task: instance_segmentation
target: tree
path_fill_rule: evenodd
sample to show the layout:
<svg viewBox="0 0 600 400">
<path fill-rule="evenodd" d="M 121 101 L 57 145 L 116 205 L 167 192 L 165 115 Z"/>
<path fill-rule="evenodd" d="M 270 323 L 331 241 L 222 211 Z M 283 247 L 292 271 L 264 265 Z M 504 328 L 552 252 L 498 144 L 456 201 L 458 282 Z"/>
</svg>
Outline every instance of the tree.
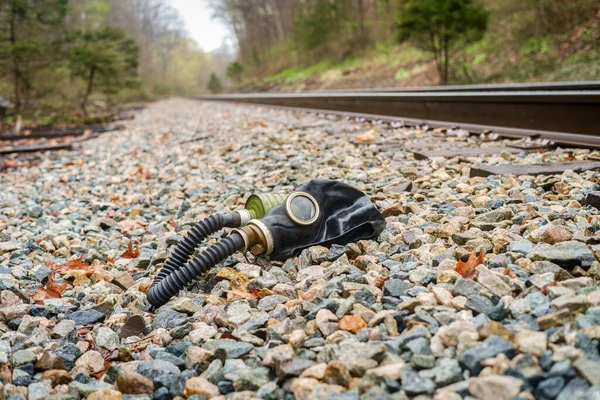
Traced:
<svg viewBox="0 0 600 400">
<path fill-rule="evenodd" d="M 243 73 L 243 66 L 239 61 L 235 61 L 228 64 L 226 72 L 227 76 L 233 80 L 238 84 L 241 78 L 241 74 Z"/>
<path fill-rule="evenodd" d="M 15 131 L 19 132 L 24 92 L 30 89 L 33 77 L 41 68 L 46 66 L 56 56 L 57 34 L 60 30 L 60 25 L 67 11 L 68 0 L 0 0 L 0 75 L 8 75 L 12 77 L 13 100 L 13 113 L 15 120 Z"/>
<path fill-rule="evenodd" d="M 309 58 L 314 61 L 322 55 L 331 56 L 335 49 L 339 48 L 343 38 L 341 34 L 343 21 L 347 19 L 346 8 L 343 2 L 335 2 L 319 1 L 304 10 L 303 14 L 297 17 L 294 26 L 293 38 L 296 43 L 302 52 L 309 54 Z"/>
<path fill-rule="evenodd" d="M 211 93 L 218 93 L 222 90 L 222 86 L 220 81 L 215 72 L 211 73 L 209 81 L 207 87 Z"/>
<path fill-rule="evenodd" d="M 138 77 L 137 72 L 139 53 L 139 49 L 132 39 L 126 37 L 125 32 L 119 28 L 106 27 L 85 32 L 78 32 L 71 34 L 70 41 L 75 44 L 70 50 L 69 55 L 70 67 L 74 75 L 83 78 L 86 82 L 86 89 L 80 104 L 85 116 L 88 117 L 87 103 L 96 82 L 100 82 L 104 92 L 108 94 L 115 94 L 122 88 L 136 86 Z"/>
<path fill-rule="evenodd" d="M 462 45 L 480 40 L 487 29 L 489 17 L 489 12 L 475 0 L 405 0 L 401 3 L 398 15 L 398 40 L 402 42 L 411 38 L 415 39 L 418 45 L 432 53 L 436 62 L 441 85 L 448 84 L 449 72 L 449 63 L 451 55 Z"/>
</svg>

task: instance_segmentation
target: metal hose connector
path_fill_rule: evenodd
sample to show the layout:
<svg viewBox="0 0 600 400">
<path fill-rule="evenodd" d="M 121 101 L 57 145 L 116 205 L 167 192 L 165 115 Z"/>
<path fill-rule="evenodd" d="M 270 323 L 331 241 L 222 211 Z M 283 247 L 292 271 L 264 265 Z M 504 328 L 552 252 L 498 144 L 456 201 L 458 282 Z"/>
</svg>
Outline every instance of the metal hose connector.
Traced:
<svg viewBox="0 0 600 400">
<path fill-rule="evenodd" d="M 205 273 L 222 261 L 244 247 L 244 241 L 242 237 L 239 233 L 235 232 L 216 244 L 210 247 L 182 267 L 169 274 L 159 282 L 154 284 L 147 293 L 147 298 L 149 302 L 153 307 L 158 308 L 167 302 L 182 289 L 200 275 Z"/>
</svg>

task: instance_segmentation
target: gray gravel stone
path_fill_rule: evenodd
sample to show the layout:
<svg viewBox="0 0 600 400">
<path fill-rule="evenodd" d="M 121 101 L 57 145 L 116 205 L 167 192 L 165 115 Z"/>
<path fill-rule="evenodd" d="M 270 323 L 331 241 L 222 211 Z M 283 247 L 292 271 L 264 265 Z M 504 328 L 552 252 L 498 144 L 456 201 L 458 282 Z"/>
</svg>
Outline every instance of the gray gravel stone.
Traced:
<svg viewBox="0 0 600 400">
<path fill-rule="evenodd" d="M 32 154 L 27 164 L 3 170 L 0 182 L 0 360 L 13 382 L 37 399 L 48 388 L 33 365 L 42 354 L 57 353 L 68 371 L 52 373 L 66 382 L 48 398 L 78 400 L 101 388 L 113 388 L 119 373 L 140 372 L 154 382 L 153 399 L 168 400 L 176 396 L 200 400 L 200 395 L 184 396 L 186 381 L 200 375 L 228 400 L 249 399 L 435 399 L 456 400 L 498 396 L 547 400 L 598 400 L 598 327 L 600 319 L 599 209 L 585 206 L 586 195 L 600 190 L 595 171 L 545 176 L 470 176 L 469 165 L 536 164 L 599 156 L 597 150 L 556 148 L 542 152 L 489 154 L 465 159 L 415 160 L 410 148 L 464 145 L 468 149 L 482 146 L 474 135 L 435 137 L 430 130 L 343 119 L 322 114 L 179 99 L 152 103 L 121 131 L 104 133 L 72 151 Z M 242 207 L 250 192 L 289 192 L 314 177 L 338 179 L 361 189 L 386 217 L 386 229 L 375 239 L 339 245 L 311 247 L 286 260 L 248 259 L 239 251 L 199 278 L 157 311 L 148 307 L 146 290 L 171 253 L 197 222 L 216 212 L 228 213 Z M 32 304 L 31 295 L 46 285 L 52 271 L 57 282 L 72 285 L 60 297 Z M 455 271 L 458 259 L 466 261 L 475 249 L 485 250 L 484 266 L 467 279 Z M 401 141 L 402 147 L 354 144 L 352 138 L 375 128 L 379 141 Z M 207 238 L 197 249 L 199 253 L 228 234 L 225 230 Z M 84 272 L 60 267 L 82 257 Z M 26 398 L 5 383 L 6 398 Z M 140 250 L 137 258 L 124 257 L 129 246 Z M 483 146 L 507 146 L 510 138 Z M 124 395 L 123 399 L 148 399 L 147 395 Z M 112 362 L 101 380 L 106 358 Z"/>
<path fill-rule="evenodd" d="M 493 357 L 503 352 L 508 358 L 512 358 L 515 354 L 515 348 L 511 343 L 497 336 L 490 336 L 479 345 L 465 351 L 462 355 L 460 361 L 472 372 L 477 373 L 482 370 L 481 362 L 485 359 Z"/>
<path fill-rule="evenodd" d="M 70 320 L 74 321 L 77 326 L 84 325 L 88 325 L 103 321 L 105 317 L 104 313 L 94 310 L 80 310 L 82 311 L 77 311 L 70 314 L 66 317 L 69 321 Z"/>
</svg>

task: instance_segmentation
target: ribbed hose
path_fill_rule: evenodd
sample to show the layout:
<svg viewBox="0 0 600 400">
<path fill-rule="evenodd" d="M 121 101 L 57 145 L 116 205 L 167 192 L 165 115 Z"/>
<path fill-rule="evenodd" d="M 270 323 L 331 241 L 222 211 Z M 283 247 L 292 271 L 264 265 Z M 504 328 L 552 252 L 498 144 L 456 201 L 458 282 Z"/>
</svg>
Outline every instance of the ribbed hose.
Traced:
<svg viewBox="0 0 600 400">
<path fill-rule="evenodd" d="M 187 235 L 176 247 L 156 277 L 151 286 L 155 286 L 166 277 L 186 264 L 193 253 L 196 247 L 210 235 L 220 230 L 225 227 L 235 227 L 239 226 L 239 214 L 216 214 L 208 217 L 199 223 L 190 230 Z"/>
<path fill-rule="evenodd" d="M 160 282 L 154 284 L 147 293 L 147 298 L 150 304 L 157 308 L 166 303 L 170 298 L 178 293 L 185 285 L 190 283 L 199 275 L 205 273 L 222 261 L 244 247 L 244 241 L 241 235 L 235 232 L 216 244 L 208 248 L 203 252 L 188 263 L 164 277 Z"/>
</svg>

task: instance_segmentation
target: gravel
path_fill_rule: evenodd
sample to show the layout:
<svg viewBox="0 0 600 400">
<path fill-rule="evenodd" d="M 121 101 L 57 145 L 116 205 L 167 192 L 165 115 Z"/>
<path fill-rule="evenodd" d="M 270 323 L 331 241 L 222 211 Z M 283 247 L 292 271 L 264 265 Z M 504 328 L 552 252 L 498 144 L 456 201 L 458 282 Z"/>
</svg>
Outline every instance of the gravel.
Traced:
<svg viewBox="0 0 600 400">
<path fill-rule="evenodd" d="M 583 205 L 588 192 L 600 190 L 600 180 L 595 172 L 565 173 L 559 176 L 469 177 L 470 164 L 537 163 L 581 159 L 594 152 L 581 149 L 419 161 L 401 147 L 354 144 L 349 138 L 374 129 L 380 140 L 403 140 L 408 145 L 477 147 L 476 138 L 454 137 L 439 139 L 423 129 L 393 127 L 290 111 L 173 99 L 150 104 L 123 131 L 104 133 L 100 138 L 84 142 L 78 151 L 37 154 L 17 169 L 6 169 L 0 176 L 0 397 L 15 399 L 175 399 L 363 399 L 544 399 L 571 400 L 600 398 L 600 289 L 600 221 L 598 209 Z M 377 240 L 307 249 L 300 256 L 281 263 L 235 255 L 158 310 L 151 310 L 144 295 L 169 253 L 194 224 L 213 212 L 228 212 L 242 206 L 249 192 L 289 191 L 312 178 L 340 179 L 365 191 L 389 223 Z M 463 277 L 453 269 L 481 249 L 485 265 L 473 265 L 473 274 Z M 63 295 L 48 295 L 54 281 Z M 202 248 L 224 236 L 218 232 Z"/>
</svg>

